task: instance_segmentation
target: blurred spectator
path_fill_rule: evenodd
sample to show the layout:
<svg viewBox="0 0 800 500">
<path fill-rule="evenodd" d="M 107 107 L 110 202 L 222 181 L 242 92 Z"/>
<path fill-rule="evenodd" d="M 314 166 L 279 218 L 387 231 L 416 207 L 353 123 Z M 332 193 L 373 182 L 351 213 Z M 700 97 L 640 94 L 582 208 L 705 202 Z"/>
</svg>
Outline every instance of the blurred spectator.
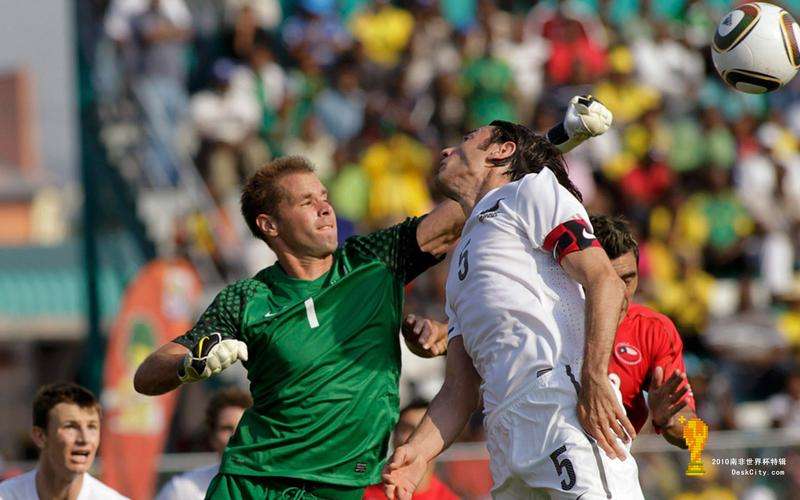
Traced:
<svg viewBox="0 0 800 500">
<path fill-rule="evenodd" d="M 171 15 L 167 7 L 171 3 L 162 4 L 162 0 L 150 0 L 146 8 L 130 16 L 130 27 L 135 73 L 133 89 L 142 107 L 150 132 L 147 164 L 156 185 L 170 185 L 176 182 L 183 156 L 179 148 L 179 133 L 186 114 L 188 99 L 186 88 L 186 43 L 191 33 L 191 26 L 189 17 Z M 186 6 L 173 0 L 175 10 L 186 11 Z"/>
<path fill-rule="evenodd" d="M 306 118 L 304 122 L 299 136 L 287 138 L 283 146 L 283 154 L 288 155 L 300 155 L 308 158 L 316 168 L 316 173 L 325 185 L 334 174 L 334 157 L 336 149 L 336 141 L 323 130 L 318 119 L 313 115 Z"/>
<path fill-rule="evenodd" d="M 271 46 L 265 36 L 254 42 L 248 60 L 248 65 L 237 68 L 231 77 L 231 86 L 235 94 L 239 94 L 254 100 L 260 112 L 259 135 L 265 139 L 271 138 L 279 124 L 279 115 L 286 105 L 288 89 L 288 79 L 284 70 L 276 61 Z"/>
<path fill-rule="evenodd" d="M 397 448 L 406 442 L 416 428 L 421 422 L 427 411 L 428 403 L 423 400 L 414 400 L 400 411 L 398 422 L 394 430 L 393 439 L 393 447 Z M 459 498 L 434 474 L 435 461 L 430 461 L 426 472 L 414 493 L 411 499 L 418 500 L 455 500 Z M 381 500 L 386 498 L 383 492 L 383 486 L 379 484 L 368 487 L 364 494 L 364 500 Z"/>
<path fill-rule="evenodd" d="M 283 39 L 290 53 L 299 60 L 305 57 L 311 57 L 320 66 L 327 67 L 335 64 L 337 56 L 349 48 L 352 44 L 352 40 L 336 14 L 334 0 L 303 0 L 299 2 L 300 11 L 286 20 L 282 29 Z"/>
<path fill-rule="evenodd" d="M 225 8 L 225 14 L 230 24 L 235 26 L 238 19 L 244 9 L 248 9 L 252 14 L 253 24 L 257 29 L 265 31 L 272 31 L 279 25 L 282 19 L 282 6 L 280 0 L 223 0 Z"/>
<path fill-rule="evenodd" d="M 518 111 L 522 122 L 530 122 L 537 101 L 543 90 L 544 80 L 544 74 L 543 65 L 546 61 L 549 54 L 546 42 L 541 38 L 526 29 L 526 21 L 522 18 L 518 18 L 513 21 L 512 35 L 508 38 L 501 38 L 495 41 L 493 49 L 494 55 L 505 62 L 511 68 L 514 79 L 514 87 L 517 93 Z"/>
<path fill-rule="evenodd" d="M 198 164 L 208 180 L 212 193 L 223 197 L 236 191 L 242 177 L 249 168 L 243 164 L 246 162 L 244 145 L 256 134 L 259 124 L 259 108 L 255 95 L 240 91 L 231 86 L 231 81 L 236 69 L 234 63 L 228 60 L 222 59 L 215 63 L 213 72 L 216 84 L 215 88 L 199 92 L 192 97 L 191 108 L 192 120 L 201 140 Z"/>
<path fill-rule="evenodd" d="M 610 70 L 608 79 L 598 84 L 593 94 L 613 112 L 615 124 L 624 126 L 641 117 L 647 112 L 656 108 L 660 105 L 660 96 L 657 90 L 643 83 L 637 81 L 633 76 L 635 62 L 629 48 L 619 46 L 613 49 L 609 55 Z"/>
<path fill-rule="evenodd" d="M 134 35 L 131 24 L 132 19 L 148 10 L 151 5 L 151 0 L 111 0 L 104 21 L 105 34 L 114 41 L 120 44 L 125 44 L 131 41 Z M 191 25 L 192 21 L 190 13 L 183 0 L 160 0 L 159 5 L 159 11 L 175 26 L 187 27 Z M 136 72 L 139 68 L 131 68 Z"/>
<path fill-rule="evenodd" d="M 772 417 L 772 423 L 774 427 L 800 429 L 800 370 L 796 369 L 789 374 L 786 382 L 786 386 L 784 391 L 769 398 L 769 410 Z"/>
<path fill-rule="evenodd" d="M 502 60 L 491 55 L 487 46 L 482 56 L 466 62 L 462 74 L 462 84 L 464 88 L 464 97 L 467 108 L 467 127 L 471 129 L 484 125 L 494 120 L 517 121 L 517 115 L 513 102 L 514 83 L 512 69 Z"/>
<path fill-rule="evenodd" d="M 314 104 L 314 108 L 328 132 L 340 142 L 345 142 L 354 138 L 362 129 L 364 122 L 364 115 L 366 103 L 365 96 L 359 85 L 358 75 L 353 67 L 345 62 L 336 74 L 335 79 L 335 87 L 323 90 L 318 96 Z"/>
<path fill-rule="evenodd" d="M 549 42 L 550 46 L 549 58 L 546 64 L 548 81 L 551 85 L 580 84 L 593 82 L 605 71 L 606 63 L 606 55 L 599 41 L 593 38 L 584 25 L 578 20 L 567 15 L 565 5 L 559 5 L 554 16 L 542 24 L 541 31 L 542 37 Z"/>
<path fill-rule="evenodd" d="M 735 314 L 714 320 L 704 333 L 705 340 L 708 346 L 718 351 L 723 358 L 740 361 L 743 369 L 749 369 L 752 376 L 752 371 L 772 359 L 774 353 L 787 346 L 785 340 L 777 328 L 776 316 L 768 307 L 755 305 L 752 279 L 744 278 L 739 282 L 740 292 L 738 309 Z M 742 377 L 742 379 L 737 385 L 737 389 L 741 395 L 753 386 L 755 376 Z"/>
<path fill-rule="evenodd" d="M 406 214 L 419 215 L 426 213 L 431 207 L 432 203 L 425 180 L 426 175 L 432 162 L 431 152 L 417 141 L 406 135 L 397 133 L 386 140 L 374 144 L 367 148 L 361 160 L 361 165 L 370 180 L 369 209 L 366 214 L 373 227 L 385 226 L 388 221 L 400 221 Z"/>
<path fill-rule="evenodd" d="M 689 110 L 693 105 L 691 95 L 701 87 L 704 77 L 704 70 L 703 59 L 697 52 L 686 47 L 680 39 L 670 36 L 670 25 L 664 22 L 655 22 L 655 34 L 641 36 L 633 41 L 631 48 L 641 82 L 655 89 L 664 96 L 673 110 Z"/>
<path fill-rule="evenodd" d="M 239 422 L 245 410 L 254 404 L 249 392 L 236 388 L 229 388 L 221 390 L 214 394 L 208 404 L 206 411 L 206 427 L 208 434 L 208 439 L 211 449 L 221 457 L 230 438 L 236 430 Z M 219 469 L 219 462 L 211 465 L 193 470 L 173 477 L 162 487 L 155 500 L 201 500 L 205 497 L 209 484 Z"/>
<path fill-rule="evenodd" d="M 354 38 L 360 43 L 367 59 L 380 66 L 387 67 L 394 67 L 399 61 L 402 53 L 408 45 L 414 26 L 413 16 L 406 10 L 394 6 L 387 0 L 376 0 L 354 16 L 350 23 L 350 28 Z"/>
</svg>

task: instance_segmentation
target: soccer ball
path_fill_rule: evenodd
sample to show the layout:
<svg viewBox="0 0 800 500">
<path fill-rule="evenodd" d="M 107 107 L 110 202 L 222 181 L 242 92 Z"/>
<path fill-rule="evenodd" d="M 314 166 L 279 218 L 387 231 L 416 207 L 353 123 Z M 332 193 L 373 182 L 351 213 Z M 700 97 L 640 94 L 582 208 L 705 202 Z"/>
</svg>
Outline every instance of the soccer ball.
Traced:
<svg viewBox="0 0 800 500">
<path fill-rule="evenodd" d="M 759 94 L 776 90 L 789 82 L 795 75 L 800 65 L 800 28 L 790 14 L 778 6 L 762 2 L 752 2 L 740 6 L 723 17 L 715 33 L 712 46 L 712 58 L 715 66 L 722 79 L 732 87 L 743 92 Z"/>
</svg>

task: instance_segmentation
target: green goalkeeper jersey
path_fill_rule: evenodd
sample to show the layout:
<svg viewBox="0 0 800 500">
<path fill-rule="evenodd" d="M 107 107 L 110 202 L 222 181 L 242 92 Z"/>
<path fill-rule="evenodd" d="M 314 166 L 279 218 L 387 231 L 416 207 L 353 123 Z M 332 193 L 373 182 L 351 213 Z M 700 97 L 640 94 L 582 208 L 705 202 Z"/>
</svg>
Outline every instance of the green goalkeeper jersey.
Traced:
<svg viewBox="0 0 800 500">
<path fill-rule="evenodd" d="M 404 285 L 439 260 L 419 249 L 415 232 L 421 218 L 411 218 L 398 225 L 364 236 L 351 237 L 335 251 L 331 270 L 313 282 L 289 277 L 277 263 L 254 276 L 223 288 L 192 329 L 174 341 L 189 348 L 202 336 L 215 332 L 247 343 L 249 358 L 246 367 L 255 406 L 246 411 L 223 456 L 219 472 L 231 474 L 284 477 L 348 486 L 363 486 L 379 482 L 382 462 L 386 455 L 390 433 L 398 418 L 400 359 L 399 335 L 404 297 Z"/>
</svg>

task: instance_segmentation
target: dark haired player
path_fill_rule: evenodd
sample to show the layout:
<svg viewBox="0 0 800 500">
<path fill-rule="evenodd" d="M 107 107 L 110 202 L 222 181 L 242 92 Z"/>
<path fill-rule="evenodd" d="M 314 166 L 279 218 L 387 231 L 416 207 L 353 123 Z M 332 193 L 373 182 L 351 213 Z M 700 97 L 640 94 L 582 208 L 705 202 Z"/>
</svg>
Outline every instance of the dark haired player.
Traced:
<svg viewBox="0 0 800 500">
<path fill-rule="evenodd" d="M 230 438 L 234 433 L 245 410 L 252 405 L 252 399 L 248 391 L 235 387 L 230 387 L 218 391 L 214 394 L 207 405 L 205 423 L 208 434 L 208 442 L 212 450 L 221 456 Z M 211 465 L 195 469 L 180 475 L 173 476 L 160 490 L 155 500 L 201 500 L 205 497 L 209 484 L 220 468 L 218 462 Z"/>
<path fill-rule="evenodd" d="M 161 394 L 186 383 L 208 378 L 241 359 L 247 369 L 254 403 L 245 413 L 223 456 L 219 473 L 211 483 L 206 497 L 218 499 L 247 497 L 267 499 L 309 494 L 321 498 L 360 499 L 365 486 L 378 482 L 392 427 L 397 420 L 400 364 L 399 340 L 405 285 L 437 261 L 459 235 L 465 218 L 462 206 L 452 201 L 444 202 L 425 217 L 411 218 L 397 225 L 368 235 L 352 237 L 338 247 L 335 215 L 324 188 L 306 159 L 290 156 L 273 161 L 254 174 L 244 188 L 241 201 L 243 216 L 253 235 L 263 240 L 276 254 L 279 262 L 254 276 L 225 287 L 190 332 L 159 348 L 140 365 L 133 384 L 143 394 Z M 608 129 L 607 109 L 585 98 L 571 102 L 564 125 L 553 136 L 564 148 Z"/>
<path fill-rule="evenodd" d="M 680 417 L 688 419 L 695 417 L 695 401 L 685 376 L 682 341 L 672 321 L 665 316 L 645 306 L 631 302 L 638 286 L 638 245 L 627 223 L 620 217 L 592 216 L 590 220 L 598 240 L 608 255 L 615 270 L 626 286 L 627 311 L 617 330 L 609 366 L 609 378 L 620 393 L 627 415 L 638 433 L 650 414 L 655 431 L 663 433 L 667 442 L 686 449 Z"/>
<path fill-rule="evenodd" d="M 32 438 L 40 452 L 36 468 L 29 472 L 0 483 L 0 500 L 64 499 L 69 500 L 97 499 L 102 500 L 122 500 L 126 498 L 93 477 L 88 472 L 94 461 L 100 440 L 101 409 L 98 401 L 90 391 L 74 383 L 57 383 L 41 387 L 34 400 Z"/>
<path fill-rule="evenodd" d="M 607 376 L 608 364 L 625 297 L 625 286 L 594 236 L 578 190 L 571 184 L 560 152 L 524 126 L 498 121 L 469 133 L 459 145 L 443 150 L 437 183 L 470 214 L 454 253 L 447 282 L 448 350 L 445 382 L 423 421 L 406 444 L 396 449 L 383 477 L 388 498 L 410 499 L 429 462 L 456 439 L 482 395 L 493 483 L 492 497 L 503 499 L 530 498 L 642 498 L 635 459 L 625 454 L 623 442 L 636 436 Z"/>
</svg>

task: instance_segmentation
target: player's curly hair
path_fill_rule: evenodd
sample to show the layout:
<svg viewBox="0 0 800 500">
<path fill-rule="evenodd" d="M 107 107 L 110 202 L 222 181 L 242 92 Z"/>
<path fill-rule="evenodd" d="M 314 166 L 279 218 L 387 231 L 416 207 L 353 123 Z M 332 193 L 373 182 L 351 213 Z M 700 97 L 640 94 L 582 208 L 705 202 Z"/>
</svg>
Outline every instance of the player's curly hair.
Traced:
<svg viewBox="0 0 800 500">
<path fill-rule="evenodd" d="M 256 223 L 257 216 L 261 214 L 275 215 L 279 203 L 285 196 L 284 190 L 280 188 L 278 181 L 284 176 L 295 173 L 314 173 L 315 169 L 309 160 L 301 156 L 287 156 L 273 160 L 262 167 L 249 178 L 242 191 L 240 202 L 242 214 L 252 234 L 257 238 L 265 240 L 264 236 Z"/>
<path fill-rule="evenodd" d="M 235 407 L 246 409 L 253 405 L 253 400 L 250 394 L 246 391 L 237 387 L 229 387 L 220 390 L 215 393 L 210 400 L 206 409 L 205 422 L 207 430 L 211 433 L 216 429 L 219 415 L 224 408 Z"/>
<path fill-rule="evenodd" d="M 60 403 L 74 404 L 83 409 L 96 409 L 99 415 L 101 411 L 99 402 L 91 391 L 77 384 L 66 382 L 60 382 L 42 386 L 37 393 L 34 399 L 33 406 L 33 426 L 47 430 L 49 419 L 49 411 L 54 407 Z"/>
<path fill-rule="evenodd" d="M 639 253 L 638 243 L 635 238 L 627 220 L 621 216 L 597 215 L 591 215 L 590 220 L 596 237 L 611 261 L 629 252 L 633 252 L 638 263 Z"/>
<path fill-rule="evenodd" d="M 512 181 L 518 180 L 530 173 L 538 173 L 543 168 L 548 168 L 554 173 L 559 183 L 581 202 L 583 201 L 581 193 L 569 178 L 566 163 L 560 151 L 543 136 L 535 133 L 525 126 L 502 120 L 496 120 L 489 123 L 493 128 L 492 134 L 486 145 L 510 141 L 516 144 L 516 150 L 511 157 L 492 161 L 497 167 L 507 167 L 506 173 Z"/>
</svg>

